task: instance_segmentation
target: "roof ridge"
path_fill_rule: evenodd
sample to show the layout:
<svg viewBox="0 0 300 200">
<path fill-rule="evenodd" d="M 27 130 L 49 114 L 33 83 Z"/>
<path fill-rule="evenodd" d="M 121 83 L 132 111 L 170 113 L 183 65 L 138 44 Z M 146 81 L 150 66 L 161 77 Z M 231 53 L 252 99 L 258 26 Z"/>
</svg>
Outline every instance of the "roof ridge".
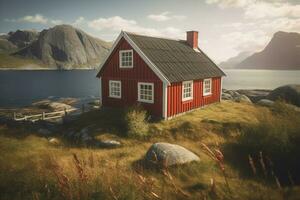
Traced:
<svg viewBox="0 0 300 200">
<path fill-rule="evenodd" d="M 183 41 L 183 42 L 187 40 L 185 40 L 177 39 L 165 37 L 161 37 L 149 35 L 142 34 L 134 32 L 122 31 L 126 33 L 126 34 L 130 34 L 139 36 L 148 37 L 160 39 L 165 39 L 170 40 L 177 41 L 181 42 L 179 41 Z"/>
</svg>

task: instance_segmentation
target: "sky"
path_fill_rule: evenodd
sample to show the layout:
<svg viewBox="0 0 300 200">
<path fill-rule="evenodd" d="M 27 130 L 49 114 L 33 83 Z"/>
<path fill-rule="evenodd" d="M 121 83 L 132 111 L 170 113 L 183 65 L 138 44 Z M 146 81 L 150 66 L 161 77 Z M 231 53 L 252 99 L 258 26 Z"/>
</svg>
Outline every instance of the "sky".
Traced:
<svg viewBox="0 0 300 200">
<path fill-rule="evenodd" d="M 33 29 L 40 30 L 62 24 L 70 24 L 82 30 L 91 35 L 107 41 L 112 41 L 116 39 L 121 30 L 139 33 L 148 35 L 178 39 L 185 39 L 186 35 L 186 31 L 195 30 L 199 32 L 199 47 L 211 57 L 214 61 L 218 63 L 236 55 L 241 52 L 248 51 L 252 52 L 261 51 L 270 40 L 275 32 L 279 31 L 296 32 L 300 32 L 300 0 L 148 0 L 70 0 L 0 0 L 0 34 L 19 29 Z"/>
</svg>

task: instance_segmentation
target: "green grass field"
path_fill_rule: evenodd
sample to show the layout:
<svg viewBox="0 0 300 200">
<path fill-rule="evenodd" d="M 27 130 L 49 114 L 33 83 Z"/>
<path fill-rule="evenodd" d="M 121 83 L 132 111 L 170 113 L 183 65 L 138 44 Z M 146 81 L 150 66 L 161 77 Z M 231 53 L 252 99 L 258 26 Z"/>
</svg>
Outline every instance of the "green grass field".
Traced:
<svg viewBox="0 0 300 200">
<path fill-rule="evenodd" d="M 284 177 L 275 170 L 275 175 L 267 168 L 267 176 L 264 175 L 260 162 L 256 157 L 257 153 L 250 148 L 242 146 L 240 140 L 252 132 L 267 131 L 260 125 L 264 123 L 271 134 L 280 127 L 289 134 L 295 130 L 299 132 L 300 114 L 293 111 L 288 111 L 281 104 L 271 109 L 250 104 L 236 103 L 226 101 L 219 104 L 215 104 L 168 121 L 151 122 L 149 130 L 149 137 L 141 139 L 125 137 L 120 110 L 100 111 L 93 111 L 83 114 L 78 120 L 67 125 L 60 131 L 56 135 L 60 142 L 53 144 L 46 138 L 40 136 L 34 132 L 24 128 L 9 128 L 4 125 L 0 126 L 0 199 L 160 199 L 244 199 L 264 199 L 268 200 L 299 199 L 300 193 L 300 188 L 296 183 L 299 174 L 295 174 L 291 169 L 290 174 L 295 183 L 285 182 Z M 181 145 L 196 153 L 202 160 L 198 163 L 194 163 L 162 170 L 145 168 L 139 164 L 149 147 L 156 142 L 168 142 Z M 89 125 L 92 136 L 98 139 L 116 139 L 122 142 L 122 147 L 115 149 L 106 149 L 87 147 L 66 140 L 59 136 L 66 131 L 78 131 Z M 202 142 L 212 149 L 219 149 L 223 152 L 226 177 L 222 172 L 219 166 L 207 153 L 202 146 Z M 257 171 L 254 175 L 247 157 L 250 151 Z M 228 186 L 225 181 L 225 176 L 228 181 Z M 289 157 L 299 156 L 294 154 Z M 213 179 L 215 184 L 210 184 Z"/>
</svg>

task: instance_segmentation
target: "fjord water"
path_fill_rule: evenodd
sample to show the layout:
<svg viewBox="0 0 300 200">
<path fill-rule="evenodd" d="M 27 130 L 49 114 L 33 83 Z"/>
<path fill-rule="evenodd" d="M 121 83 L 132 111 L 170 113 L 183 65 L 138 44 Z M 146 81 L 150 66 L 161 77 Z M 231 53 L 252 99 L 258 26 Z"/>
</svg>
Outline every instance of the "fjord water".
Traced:
<svg viewBox="0 0 300 200">
<path fill-rule="evenodd" d="M 43 99 L 55 99 L 69 97 L 80 98 L 81 100 L 98 98 L 100 93 L 100 86 L 99 79 L 96 77 L 97 71 L 93 70 L 75 70 L 71 71 L 0 71 L 0 107 L 17 107 L 29 105 L 33 102 Z M 256 70 L 225 70 L 226 76 L 223 80 L 223 88 L 230 89 L 273 89 L 279 86 L 287 84 L 300 84 L 300 71 L 292 71 Z"/>
</svg>

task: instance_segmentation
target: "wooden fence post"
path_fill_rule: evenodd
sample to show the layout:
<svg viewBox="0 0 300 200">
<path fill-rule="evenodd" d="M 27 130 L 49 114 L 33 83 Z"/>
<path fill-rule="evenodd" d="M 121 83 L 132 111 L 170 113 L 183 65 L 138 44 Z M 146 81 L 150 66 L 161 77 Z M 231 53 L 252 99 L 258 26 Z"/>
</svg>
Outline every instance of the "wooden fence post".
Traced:
<svg viewBox="0 0 300 200">
<path fill-rule="evenodd" d="M 42 120 L 45 120 L 45 112 L 43 112 L 42 115 Z"/>
</svg>

